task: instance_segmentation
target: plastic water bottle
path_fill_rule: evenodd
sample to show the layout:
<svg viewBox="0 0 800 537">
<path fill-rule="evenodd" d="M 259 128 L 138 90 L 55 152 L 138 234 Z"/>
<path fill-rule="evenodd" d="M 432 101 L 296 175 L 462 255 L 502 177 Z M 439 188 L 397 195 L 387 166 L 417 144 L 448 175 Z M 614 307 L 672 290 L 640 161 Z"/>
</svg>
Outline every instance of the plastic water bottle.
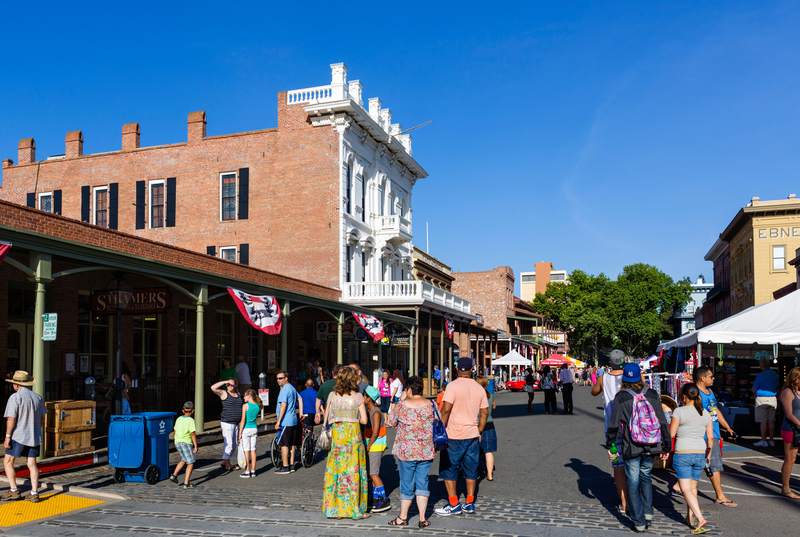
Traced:
<svg viewBox="0 0 800 537">
<path fill-rule="evenodd" d="M 617 447 L 615 442 L 609 450 L 612 455 L 616 455 L 616 456 L 613 460 L 613 462 L 617 462 L 619 458 Z"/>
</svg>

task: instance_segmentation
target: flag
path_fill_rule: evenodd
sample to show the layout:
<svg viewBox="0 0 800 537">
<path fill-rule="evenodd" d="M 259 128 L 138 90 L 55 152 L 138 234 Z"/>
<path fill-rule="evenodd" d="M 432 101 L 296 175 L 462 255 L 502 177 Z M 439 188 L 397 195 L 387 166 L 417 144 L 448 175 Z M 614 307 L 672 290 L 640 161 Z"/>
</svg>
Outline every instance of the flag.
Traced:
<svg viewBox="0 0 800 537">
<path fill-rule="evenodd" d="M 352 312 L 352 314 L 363 329 L 367 331 L 373 339 L 376 342 L 380 341 L 385 335 L 383 326 L 380 320 L 373 316 Z"/>
<path fill-rule="evenodd" d="M 445 316 L 444 319 L 447 334 L 449 339 L 453 339 L 454 327 L 454 322 L 452 318 Z"/>
<path fill-rule="evenodd" d="M 269 335 L 276 335 L 280 333 L 282 324 L 282 317 L 280 308 L 277 299 L 271 296 L 260 296 L 247 294 L 242 291 L 228 287 L 228 291 L 245 319 L 255 328 Z"/>
<path fill-rule="evenodd" d="M 0 242 L 0 263 L 2 263 L 7 254 L 11 247 L 11 244 L 6 242 Z"/>
</svg>

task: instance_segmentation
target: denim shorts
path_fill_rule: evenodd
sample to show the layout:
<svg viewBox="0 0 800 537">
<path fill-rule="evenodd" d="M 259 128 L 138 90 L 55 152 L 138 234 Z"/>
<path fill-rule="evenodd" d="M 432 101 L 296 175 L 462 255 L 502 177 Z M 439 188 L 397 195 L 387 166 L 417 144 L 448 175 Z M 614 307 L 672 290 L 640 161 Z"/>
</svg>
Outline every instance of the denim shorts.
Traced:
<svg viewBox="0 0 800 537">
<path fill-rule="evenodd" d="M 382 413 L 387 414 L 389 413 L 391 402 L 391 397 L 392 396 L 389 395 L 385 396 L 381 396 L 381 404 L 380 406 Z"/>
<path fill-rule="evenodd" d="M 26 446 L 11 439 L 11 448 L 5 450 L 5 454 L 17 458 L 37 458 L 40 453 L 40 446 Z"/>
<path fill-rule="evenodd" d="M 458 477 L 458 469 L 461 468 L 465 479 L 472 480 L 477 480 L 477 472 L 479 460 L 479 447 L 480 441 L 478 437 L 470 439 L 449 440 L 447 450 L 442 451 L 440 455 L 440 460 L 439 475 L 442 480 L 449 481 L 456 481 Z"/>
<path fill-rule="evenodd" d="M 705 455 L 701 453 L 675 453 L 673 459 L 673 468 L 675 469 L 678 479 L 691 479 L 700 482 L 705 464 Z"/>
<path fill-rule="evenodd" d="M 481 435 L 480 446 L 481 451 L 485 453 L 493 453 L 497 452 L 497 440 L 496 431 L 493 427 L 489 429 L 484 429 Z"/>
</svg>

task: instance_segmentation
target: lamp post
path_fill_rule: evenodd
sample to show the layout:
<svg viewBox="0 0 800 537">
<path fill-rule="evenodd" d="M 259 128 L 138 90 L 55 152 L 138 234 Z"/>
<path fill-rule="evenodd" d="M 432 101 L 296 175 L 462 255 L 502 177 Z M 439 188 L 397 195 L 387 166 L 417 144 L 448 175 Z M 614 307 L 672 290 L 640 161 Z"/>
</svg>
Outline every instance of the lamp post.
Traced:
<svg viewBox="0 0 800 537">
<path fill-rule="evenodd" d="M 123 279 L 124 273 L 116 270 L 113 274 L 116 285 L 115 295 L 116 293 L 117 329 L 116 354 L 116 366 L 115 368 L 116 374 L 115 382 L 116 392 L 114 412 L 118 415 L 122 414 L 122 391 L 124 387 L 124 383 L 122 371 L 121 346 L 121 326 L 122 310 L 127 308 L 132 296 L 132 290 L 128 284 Z M 122 287 L 125 282 L 125 288 Z"/>
</svg>

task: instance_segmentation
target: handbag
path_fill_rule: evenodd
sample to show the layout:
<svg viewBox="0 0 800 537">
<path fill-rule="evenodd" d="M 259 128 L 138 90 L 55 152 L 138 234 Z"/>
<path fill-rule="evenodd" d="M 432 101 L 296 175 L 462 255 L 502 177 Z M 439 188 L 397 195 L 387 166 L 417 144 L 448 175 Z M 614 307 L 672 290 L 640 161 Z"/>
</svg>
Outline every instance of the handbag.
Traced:
<svg viewBox="0 0 800 537">
<path fill-rule="evenodd" d="M 792 446 L 795 447 L 800 447 L 800 427 L 796 426 L 797 425 L 789 424 L 791 425 L 792 433 Z"/>
<path fill-rule="evenodd" d="M 436 407 L 433 401 L 431 401 L 434 416 L 433 421 L 432 430 L 433 442 L 435 451 L 443 451 L 447 449 L 449 440 L 446 430 L 446 428 Z"/>
<path fill-rule="evenodd" d="M 332 435 L 327 423 L 327 414 L 322 424 L 322 430 L 316 442 L 316 449 L 323 451 L 328 451 L 331 449 L 332 441 Z"/>
</svg>

